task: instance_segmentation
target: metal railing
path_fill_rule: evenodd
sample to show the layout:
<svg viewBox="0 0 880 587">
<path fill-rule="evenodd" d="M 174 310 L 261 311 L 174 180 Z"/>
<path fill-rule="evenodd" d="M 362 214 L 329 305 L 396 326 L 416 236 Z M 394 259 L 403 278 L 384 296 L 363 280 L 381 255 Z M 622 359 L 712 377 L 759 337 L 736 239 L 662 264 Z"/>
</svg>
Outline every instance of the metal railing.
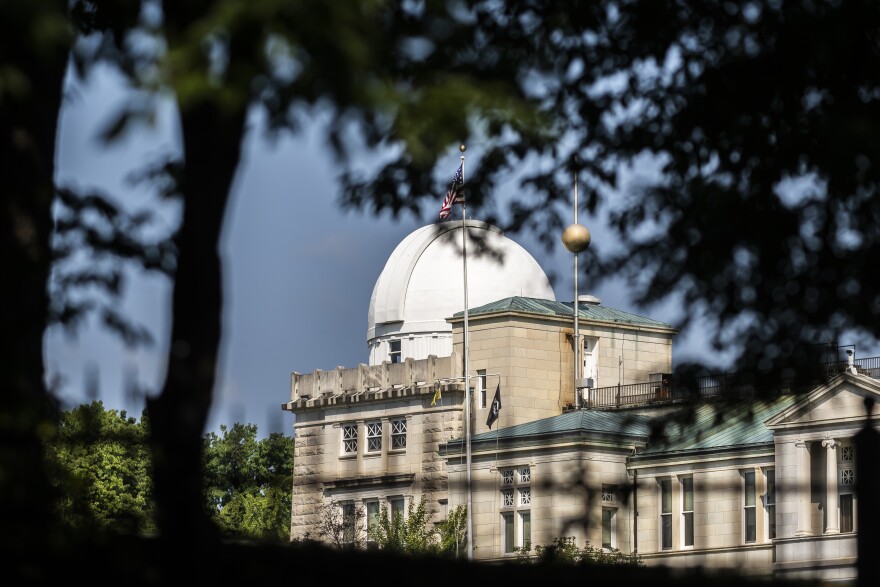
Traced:
<svg viewBox="0 0 880 587">
<path fill-rule="evenodd" d="M 871 377 L 880 379 L 880 357 L 870 357 L 872 358 L 858 359 L 853 360 L 858 373 L 867 375 Z M 841 368 L 841 369 L 845 369 L 845 363 Z"/>
<path fill-rule="evenodd" d="M 616 408 L 641 406 L 697 399 L 708 399 L 726 396 L 742 396 L 755 393 L 757 385 L 745 374 L 733 372 L 696 377 L 686 384 L 677 385 L 671 376 L 664 377 L 663 380 L 586 389 L 585 408 Z M 853 363 L 858 373 L 880 379 L 880 356 L 862 359 L 856 359 Z M 824 364 L 826 375 L 832 377 L 845 371 L 849 363 L 845 360 Z M 793 381 L 794 377 L 778 382 L 778 389 L 785 390 Z"/>
</svg>

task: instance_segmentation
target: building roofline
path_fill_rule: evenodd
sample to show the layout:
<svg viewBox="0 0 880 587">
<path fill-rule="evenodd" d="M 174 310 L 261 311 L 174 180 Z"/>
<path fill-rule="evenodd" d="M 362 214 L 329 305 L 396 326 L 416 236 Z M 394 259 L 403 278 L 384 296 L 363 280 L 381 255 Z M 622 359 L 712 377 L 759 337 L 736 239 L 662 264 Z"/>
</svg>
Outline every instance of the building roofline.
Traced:
<svg viewBox="0 0 880 587">
<path fill-rule="evenodd" d="M 469 321 L 476 321 L 506 316 L 520 317 L 530 319 L 543 319 L 554 322 L 569 323 L 574 318 L 570 303 L 515 296 L 510 298 L 505 298 L 480 307 L 469 309 Z M 625 316 L 629 316 L 645 322 L 589 316 L 589 310 L 582 309 L 586 304 L 580 303 L 579 320 L 582 324 L 602 326 L 610 325 L 630 329 L 677 334 L 680 330 L 672 325 L 606 306 L 595 306 L 605 311 L 610 311 Z M 544 311 L 510 307 L 494 309 L 491 306 L 507 301 L 514 303 L 518 300 L 540 304 L 549 303 L 567 309 L 568 313 L 559 313 L 556 309 Z M 445 319 L 449 324 L 456 324 L 464 320 L 463 312 L 458 312 L 454 315 Z M 491 308 L 485 311 L 480 308 Z"/>
</svg>

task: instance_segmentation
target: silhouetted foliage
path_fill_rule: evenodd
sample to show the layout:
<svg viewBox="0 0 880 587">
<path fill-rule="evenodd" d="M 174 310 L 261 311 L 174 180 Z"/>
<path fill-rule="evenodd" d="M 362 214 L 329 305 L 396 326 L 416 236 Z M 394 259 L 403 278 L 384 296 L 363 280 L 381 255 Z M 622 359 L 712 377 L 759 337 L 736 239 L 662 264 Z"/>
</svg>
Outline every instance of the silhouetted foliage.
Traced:
<svg viewBox="0 0 880 587">
<path fill-rule="evenodd" d="M 0 247 L 10 298 L 3 306 L 0 366 L 4 379 L 0 418 L 0 518 L 8 522 L 3 551 L 31 571 L 40 568 L 33 555 L 55 531 L 53 491 L 43 465 L 44 445 L 59 423 L 57 404 L 46 389 L 41 340 L 51 316 L 70 319 L 86 307 L 50 302 L 57 121 L 69 61 L 83 75 L 98 60 L 111 60 L 142 94 L 107 124 L 106 140 L 125 135 L 146 118 L 157 95 L 171 95 L 179 107 L 183 160 L 164 163 L 167 192 L 182 201 L 183 217 L 172 244 L 144 256 L 126 253 L 130 244 L 112 237 L 100 246 L 173 273 L 172 327 L 166 379 L 160 397 L 149 401 L 157 521 L 166 555 L 189 550 L 194 570 L 207 565 L 218 534 L 201 501 L 202 434 L 212 398 L 221 335 L 222 281 L 217 247 L 252 108 L 264 108 L 272 129 L 295 129 L 317 105 L 332 113 L 327 136 L 342 165 L 343 205 L 360 209 L 418 212 L 420 199 L 441 193 L 449 171 L 435 177 L 436 162 L 463 141 L 477 154 L 466 179 L 468 203 L 504 229 L 532 231 L 547 244 L 555 243 L 566 220 L 572 167 L 584 181 L 584 209 L 609 214 L 614 237 L 596 241 L 584 267 L 591 280 L 623 277 L 643 304 L 677 295 L 689 310 L 684 320 L 707 316 L 715 349 L 733 349 L 738 366 L 757 370 L 757 378 L 810 375 L 817 362 L 816 342 L 834 341 L 847 328 L 877 337 L 880 287 L 871 273 L 880 235 L 880 202 L 878 198 L 878 10 L 875 2 L 634 0 L 630 2 L 513 2 L 349 3 L 213 0 L 174 2 L 31 0 L 5 3 L 1 29 L 5 48 L 0 75 L 0 162 L 5 183 L 0 223 Z M 493 209 L 495 187 L 533 160 L 541 163 L 522 180 L 527 191 L 501 213 Z M 360 175 L 351 164 L 352 154 L 381 145 L 395 155 L 375 174 Z M 59 276 L 62 289 L 87 282 L 118 291 L 118 272 Z M 104 321 L 134 341 L 144 336 L 110 310 Z M 633 166 L 643 181 L 624 185 L 620 170 Z"/>
<path fill-rule="evenodd" d="M 103 325 L 118 335 L 129 346 L 153 344 L 153 337 L 145 327 L 134 323 L 115 305 L 125 292 L 125 269 L 129 268 L 169 275 L 174 274 L 175 252 L 168 236 L 148 236 L 154 219 L 151 211 L 130 212 L 115 202 L 111 195 L 97 191 L 76 190 L 70 187 L 61 187 L 56 191 L 57 199 L 52 242 L 53 270 L 51 285 L 50 324 L 56 322 L 73 332 L 91 312 L 99 313 Z"/>
<path fill-rule="evenodd" d="M 615 566 L 643 567 L 644 563 L 638 554 L 625 554 L 616 549 L 608 549 L 596 548 L 587 541 L 583 547 L 578 547 L 572 537 L 558 537 L 550 545 L 535 545 L 533 557 L 531 548 L 516 548 L 517 559 L 523 563 L 538 563 L 550 565 Z"/>
<path fill-rule="evenodd" d="M 476 160 L 469 163 L 468 204 L 492 212 L 497 204 L 495 186 L 522 171 L 525 191 L 497 214 L 499 224 L 509 230 L 528 230 L 555 246 L 569 216 L 573 169 L 580 174 L 584 209 L 609 218 L 613 233 L 594 240 L 583 268 L 592 284 L 610 277 L 624 280 L 638 303 L 651 304 L 672 296 L 690 310 L 682 315 L 683 326 L 704 315 L 715 349 L 733 351 L 736 367 L 772 380 L 790 365 L 798 376 L 818 364 L 816 343 L 835 341 L 846 328 L 877 337 L 880 283 L 865 271 L 880 247 L 880 203 L 875 192 L 878 178 L 878 53 L 875 41 L 880 19 L 878 4 L 864 0 L 849 2 L 696 2 L 675 0 L 608 2 L 467 2 L 446 15 L 455 25 L 439 26 L 444 17 L 426 8 L 419 20 L 428 25 L 415 36 L 428 48 L 410 82 L 418 87 L 441 71 L 454 71 L 458 79 L 478 77 L 505 85 L 533 112 L 537 130 L 529 132 L 468 109 Z M 401 157 L 368 179 L 347 182 L 345 203 L 353 206 L 378 205 L 391 194 L 434 196 L 437 192 L 417 167 Z M 525 172 L 522 165 L 537 155 L 543 164 Z M 393 127 L 376 140 L 395 142 Z M 432 145 L 437 154 L 449 147 Z"/>
</svg>

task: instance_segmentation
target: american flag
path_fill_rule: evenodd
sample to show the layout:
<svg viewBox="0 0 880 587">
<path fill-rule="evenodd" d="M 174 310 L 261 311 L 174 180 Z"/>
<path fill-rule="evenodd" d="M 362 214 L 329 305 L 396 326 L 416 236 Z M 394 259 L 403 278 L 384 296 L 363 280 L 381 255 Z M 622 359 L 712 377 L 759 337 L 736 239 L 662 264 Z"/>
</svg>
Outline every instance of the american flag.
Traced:
<svg viewBox="0 0 880 587">
<path fill-rule="evenodd" d="M 449 189 L 445 197 L 439 213 L 440 219 L 446 219 L 450 214 L 452 206 L 455 204 L 464 202 L 464 196 L 462 170 L 463 162 L 462 162 L 454 176 Z"/>
</svg>

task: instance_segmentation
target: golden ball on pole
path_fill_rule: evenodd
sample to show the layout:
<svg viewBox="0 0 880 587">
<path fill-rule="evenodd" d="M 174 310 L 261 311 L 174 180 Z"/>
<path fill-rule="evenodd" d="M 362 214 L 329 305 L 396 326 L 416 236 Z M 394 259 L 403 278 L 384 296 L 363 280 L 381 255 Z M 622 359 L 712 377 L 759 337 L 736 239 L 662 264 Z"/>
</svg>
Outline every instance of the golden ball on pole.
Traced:
<svg viewBox="0 0 880 587">
<path fill-rule="evenodd" d="M 464 153 L 466 151 L 466 147 L 465 144 L 460 144 L 459 149 L 461 153 Z"/>
<path fill-rule="evenodd" d="M 580 224 L 570 224 L 564 231 L 562 235 L 562 241 L 567 250 L 575 254 L 583 252 L 589 247 L 591 240 L 591 235 L 588 229 L 584 226 Z"/>
</svg>

